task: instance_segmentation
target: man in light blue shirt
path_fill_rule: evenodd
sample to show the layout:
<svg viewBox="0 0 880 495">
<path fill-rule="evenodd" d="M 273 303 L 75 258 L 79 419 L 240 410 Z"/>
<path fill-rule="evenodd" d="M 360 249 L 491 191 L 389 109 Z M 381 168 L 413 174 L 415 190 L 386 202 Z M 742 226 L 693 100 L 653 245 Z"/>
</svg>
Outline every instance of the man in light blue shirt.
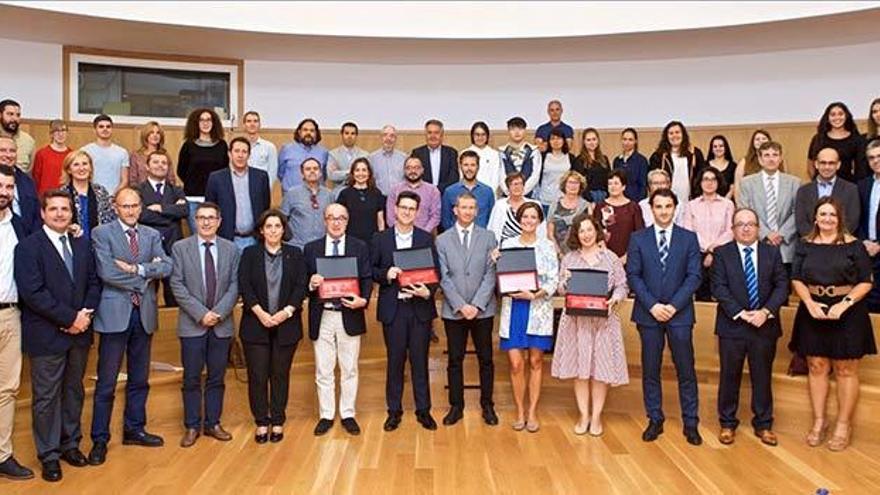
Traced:
<svg viewBox="0 0 880 495">
<path fill-rule="evenodd" d="M 250 155 L 248 159 L 248 166 L 265 171 L 269 177 L 270 192 L 271 191 L 277 179 L 278 173 L 278 154 L 276 146 L 271 142 L 260 137 L 259 133 L 261 128 L 261 118 L 258 112 L 254 111 L 249 111 L 244 114 L 243 120 L 243 124 L 247 139 L 251 144 L 251 148 Z"/>
<path fill-rule="evenodd" d="M 458 196 L 465 192 L 469 192 L 476 198 L 477 206 L 476 224 L 481 227 L 486 228 L 495 202 L 494 191 L 488 186 L 476 180 L 479 167 L 479 156 L 476 152 L 468 150 L 463 152 L 459 157 L 459 166 L 462 177 L 461 181 L 451 185 L 443 192 L 441 210 L 441 225 L 444 230 L 450 229 L 455 222 L 455 218 L 453 210 Z"/>
<path fill-rule="evenodd" d="M 391 125 L 386 125 L 381 129 L 382 147 L 369 155 L 369 160 L 373 169 L 376 185 L 384 195 L 388 196 L 396 186 L 405 180 L 404 175 L 404 166 L 407 156 L 406 154 L 399 150 L 395 149 L 397 138 L 396 128 Z"/>
<path fill-rule="evenodd" d="M 353 122 L 347 122 L 342 125 L 341 130 L 342 145 L 330 151 L 327 166 L 327 184 L 328 188 L 333 189 L 344 184 L 348 178 L 352 163 L 358 158 L 367 157 L 368 153 L 356 145 L 359 130 L 357 125 Z"/>
<path fill-rule="evenodd" d="M 118 190 L 128 185 L 129 152 L 122 147 L 112 142 L 113 123 L 111 117 L 101 114 L 92 121 L 96 136 L 96 141 L 86 145 L 81 149 L 88 153 L 92 160 L 93 168 L 93 182 L 102 185 L 112 196 Z"/>
<path fill-rule="evenodd" d="M 282 189 L 285 193 L 295 186 L 302 184 L 302 176 L 300 172 L 300 168 L 304 161 L 309 158 L 315 159 L 319 164 L 321 177 L 325 177 L 328 158 L 328 150 L 319 144 L 321 140 L 321 133 L 317 123 L 314 119 L 306 118 L 299 123 L 294 134 L 294 142 L 284 145 L 279 154 L 277 175 L 282 184 Z"/>
<path fill-rule="evenodd" d="M 301 249 L 308 243 L 325 235 L 325 226 L 323 215 L 325 208 L 333 202 L 333 195 L 327 188 L 320 183 L 320 165 L 316 159 L 308 158 L 301 164 L 301 183 L 293 187 L 285 193 L 281 209 L 288 218 L 288 223 L 291 234 L 290 244 Z"/>
</svg>

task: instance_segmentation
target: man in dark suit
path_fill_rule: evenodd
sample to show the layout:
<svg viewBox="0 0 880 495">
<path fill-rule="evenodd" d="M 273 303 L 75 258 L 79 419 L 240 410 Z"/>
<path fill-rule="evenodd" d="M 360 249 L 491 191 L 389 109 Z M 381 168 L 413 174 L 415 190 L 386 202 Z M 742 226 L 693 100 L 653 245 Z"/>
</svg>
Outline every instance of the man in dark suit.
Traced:
<svg viewBox="0 0 880 495">
<path fill-rule="evenodd" d="M 16 165 L 17 159 L 17 143 L 10 137 L 0 135 L 0 165 L 13 167 L 15 175 L 15 189 L 12 210 L 20 219 L 26 235 L 30 235 L 41 227 L 42 223 L 40 211 L 40 202 L 33 179 L 24 172 Z"/>
<path fill-rule="evenodd" d="M 654 225 L 632 235 L 627 253 L 626 271 L 629 284 L 635 295 L 632 317 L 639 331 L 642 346 L 643 390 L 645 407 L 650 421 L 642 437 L 644 441 L 654 441 L 663 431 L 663 424 L 661 371 L 664 344 L 668 340 L 676 370 L 679 387 L 679 397 L 686 440 L 693 445 L 699 445 L 703 442 L 698 430 L 698 390 L 695 371 L 692 333 L 695 322 L 693 296 L 701 282 L 701 255 L 696 235 L 692 232 L 674 225 L 673 220 L 678 199 L 669 189 L 660 189 L 651 194 L 649 201 L 654 219 Z"/>
<path fill-rule="evenodd" d="M 358 359 L 361 341 L 360 336 L 366 332 L 365 310 L 372 290 L 372 270 L 369 248 L 364 242 L 345 234 L 349 216 L 345 207 L 333 202 L 324 211 L 326 235 L 306 244 L 304 250 L 309 280 L 309 335 L 314 345 L 316 376 L 320 414 L 320 418 L 314 430 L 316 436 L 324 435 L 332 427 L 336 413 L 335 370 L 338 361 L 340 369 L 339 413 L 343 427 L 350 435 L 360 434 L 360 428 L 355 419 L 355 408 L 358 384 Z M 322 301 L 319 296 L 319 288 L 325 279 L 317 272 L 317 258 L 334 256 L 355 257 L 358 269 L 358 283 L 360 295 L 353 294 L 333 302 Z"/>
<path fill-rule="evenodd" d="M 220 226 L 218 233 L 220 237 L 233 241 L 241 252 L 245 248 L 255 243 L 253 229 L 260 215 L 269 208 L 271 198 L 268 175 L 265 171 L 247 166 L 251 143 L 244 137 L 236 137 L 229 143 L 229 168 L 213 172 L 208 178 L 205 197 L 206 201 L 215 203 L 220 207 L 221 215 L 225 220 Z"/>
<path fill-rule="evenodd" d="M 712 292 L 717 301 L 715 332 L 719 336 L 720 378 L 718 394 L 718 413 L 721 426 L 719 441 L 723 444 L 733 444 L 738 422 L 737 413 L 744 360 L 748 359 L 752 391 L 751 405 L 754 416 L 752 423 L 755 433 L 764 444 L 775 446 L 778 440 L 772 430 L 773 410 L 771 386 L 772 364 L 775 357 L 777 339 L 782 335 L 778 309 L 787 302 L 789 291 L 789 280 L 778 248 L 767 243 L 758 242 L 760 229 L 757 213 L 751 209 L 741 208 L 734 213 L 733 222 L 734 240 L 716 249 L 711 272 Z"/>
<path fill-rule="evenodd" d="M 165 150 L 151 152 L 148 158 L 147 165 L 148 179 L 136 186 L 141 196 L 143 205 L 138 223 L 157 229 L 161 236 L 162 245 L 166 255 L 170 255 L 172 245 L 182 237 L 181 221 L 188 217 L 188 207 L 183 189 L 168 181 L 171 159 Z M 169 283 L 169 278 L 162 280 L 164 302 L 166 306 L 172 307 L 176 305 Z"/>
<path fill-rule="evenodd" d="M 858 234 L 873 262 L 874 284 L 872 289 L 866 298 L 870 312 L 880 312 L 880 139 L 875 139 L 868 143 L 866 150 L 867 161 L 873 173 L 859 181 L 858 188 L 862 208 L 860 226 Z"/>
<path fill-rule="evenodd" d="M 450 146 L 443 145 L 444 130 L 442 121 L 431 119 L 425 123 L 426 144 L 412 150 L 411 156 L 418 157 L 424 166 L 423 180 L 437 187 L 442 195 L 447 186 L 459 181 L 458 158 L 458 151 Z"/>
<path fill-rule="evenodd" d="M 62 477 L 59 458 L 76 467 L 86 466 L 88 461 L 78 447 L 82 436 L 80 424 L 84 396 L 83 379 L 92 338 L 91 317 L 99 302 L 101 290 L 92 249 L 84 237 L 74 238 L 67 234 L 73 218 L 73 200 L 65 191 L 53 190 L 45 193 L 41 203 L 44 226 L 19 243 L 15 251 L 15 278 L 22 308 L 23 350 L 30 357 L 32 390 L 33 433 L 38 457 L 42 464 L 42 477 L 48 481 L 59 481 Z"/>
<path fill-rule="evenodd" d="M 401 287 L 397 279 L 402 269 L 394 265 L 394 251 L 401 249 L 431 248 L 434 258 L 434 265 L 437 270 L 437 258 L 431 234 L 413 226 L 420 203 L 420 197 L 412 191 L 401 191 L 396 200 L 396 221 L 394 226 L 374 236 L 371 250 L 372 256 L 373 278 L 379 285 L 379 295 L 377 309 L 377 318 L 383 325 L 383 332 L 388 358 L 386 381 L 386 402 L 388 413 L 384 426 L 384 431 L 393 431 L 399 427 L 403 411 L 401 401 L 403 391 L 405 363 L 409 357 L 417 421 L 426 429 L 434 430 L 437 426 L 430 413 L 431 406 L 428 367 L 428 355 L 432 320 L 438 316 L 433 297 L 437 287 L 423 285 Z"/>
<path fill-rule="evenodd" d="M 805 236 L 812 230 L 814 222 L 814 212 L 815 206 L 819 199 L 830 195 L 838 200 L 843 207 L 845 224 L 850 233 L 857 232 L 860 222 L 860 200 L 857 186 L 837 176 L 841 163 L 837 151 L 832 148 L 824 148 L 816 155 L 815 166 L 817 173 L 815 179 L 799 188 L 796 197 L 795 206 L 796 210 L 795 214 L 797 227 L 799 236 Z"/>
</svg>

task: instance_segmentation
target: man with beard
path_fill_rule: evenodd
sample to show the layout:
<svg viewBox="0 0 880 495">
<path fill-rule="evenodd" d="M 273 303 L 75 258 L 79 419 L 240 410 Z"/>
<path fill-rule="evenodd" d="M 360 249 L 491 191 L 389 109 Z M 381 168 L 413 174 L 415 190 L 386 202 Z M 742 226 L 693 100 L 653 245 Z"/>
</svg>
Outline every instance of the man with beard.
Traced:
<svg viewBox="0 0 880 495">
<path fill-rule="evenodd" d="M 21 107 L 19 103 L 10 99 L 0 101 L 0 135 L 11 137 L 15 141 L 17 148 L 17 153 L 16 164 L 24 173 L 30 174 L 35 151 L 35 140 L 26 132 L 20 129 Z"/>
<path fill-rule="evenodd" d="M 396 211 L 397 197 L 401 191 L 407 190 L 415 192 L 421 198 L 420 207 L 414 223 L 417 227 L 430 233 L 434 231 L 440 223 L 440 192 L 436 186 L 422 180 L 424 170 L 422 162 L 419 158 L 412 156 L 406 159 L 404 166 L 404 176 L 406 180 L 396 186 L 388 196 L 386 204 L 386 223 L 388 227 L 393 227 L 397 218 Z"/>
<path fill-rule="evenodd" d="M 320 164 L 316 159 L 308 158 L 299 166 L 300 170 L 302 183 L 288 190 L 284 194 L 281 210 L 288 218 L 288 224 L 291 234 L 290 244 L 301 249 L 309 242 L 325 235 L 325 224 L 320 213 L 333 202 L 332 194 L 321 182 Z"/>
<path fill-rule="evenodd" d="M 295 186 L 302 184 L 302 177 L 298 170 L 305 161 L 310 158 L 316 160 L 320 165 L 321 178 L 326 176 L 326 168 L 329 155 L 327 149 L 319 144 L 321 140 L 321 134 L 318 124 L 314 119 L 306 118 L 299 123 L 294 134 L 294 141 L 283 146 L 278 156 L 278 177 L 282 185 L 282 192 L 286 193 Z"/>
<path fill-rule="evenodd" d="M 404 181 L 404 177 L 403 170 L 407 155 L 401 151 L 395 148 L 397 137 L 396 127 L 389 125 L 385 125 L 381 131 L 382 147 L 369 155 L 369 161 L 372 165 L 375 179 L 377 186 L 384 195 L 389 195 L 395 186 Z"/>
<path fill-rule="evenodd" d="M 15 165 L 17 154 L 17 145 L 13 138 L 5 136 L 0 136 L 0 165 L 8 166 L 13 168 L 15 177 L 14 194 L 12 202 L 12 211 L 21 218 L 22 226 L 26 235 L 30 234 L 39 229 L 42 224 L 40 216 L 40 206 L 35 184 L 31 178 Z"/>
<path fill-rule="evenodd" d="M 473 151 L 464 151 L 459 157 L 459 164 L 462 176 L 461 181 L 448 187 L 443 193 L 441 211 L 441 224 L 444 231 L 452 227 L 455 221 L 453 210 L 459 196 L 464 192 L 468 192 L 476 198 L 477 204 L 477 214 L 475 223 L 482 228 L 486 228 L 490 214 L 494 206 L 494 192 L 489 186 L 477 181 L 477 175 L 479 168 L 479 155 Z"/>
<path fill-rule="evenodd" d="M 331 190 L 345 183 L 348 177 L 353 161 L 358 158 L 367 157 L 368 153 L 364 150 L 356 145 L 359 130 L 357 125 L 353 122 L 347 122 L 342 125 L 341 131 L 342 145 L 329 151 L 329 158 L 327 166 L 327 185 Z"/>
</svg>

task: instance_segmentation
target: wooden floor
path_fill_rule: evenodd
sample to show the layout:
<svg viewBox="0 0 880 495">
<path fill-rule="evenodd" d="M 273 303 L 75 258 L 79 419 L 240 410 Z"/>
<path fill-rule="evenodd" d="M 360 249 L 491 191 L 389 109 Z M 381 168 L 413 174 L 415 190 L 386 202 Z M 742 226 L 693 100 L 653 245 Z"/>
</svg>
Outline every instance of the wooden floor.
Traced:
<svg viewBox="0 0 880 495">
<path fill-rule="evenodd" d="M 702 447 L 689 446 L 682 435 L 673 370 L 664 369 L 664 408 L 667 414 L 666 433 L 655 443 L 643 443 L 639 437 L 645 425 L 638 366 L 630 366 L 631 384 L 610 391 L 603 437 L 575 436 L 571 431 L 577 415 L 570 383 L 549 378 L 550 356 L 545 360 L 545 380 L 540 409 L 541 430 L 537 433 L 515 432 L 510 427 L 513 411 L 506 356 L 496 351 L 496 402 L 502 425 L 490 428 L 481 422 L 477 390 L 466 391 L 467 410 L 463 422 L 430 433 L 418 426 L 412 414 L 410 386 L 406 386 L 404 405 L 407 411 L 399 431 L 384 433 L 384 371 L 380 331 L 369 332 L 362 355 L 357 417 L 364 434 L 349 438 L 337 423 L 328 435 L 318 438 L 311 435 L 317 415 L 311 344 L 302 344 L 295 358 L 285 440 L 278 444 L 255 445 L 245 385 L 229 370 L 223 424 L 235 437 L 229 444 L 202 437 L 192 449 L 180 449 L 182 410 L 179 373 L 154 371 L 148 408 L 150 431 L 165 436 L 166 447 L 150 449 L 120 445 L 123 394 L 119 392 L 107 464 L 99 467 L 74 468 L 62 463 L 65 480 L 52 486 L 39 478 L 26 482 L 0 481 L 1 494 L 94 493 L 240 493 L 317 493 L 441 493 L 445 494 L 524 493 L 535 494 L 634 493 L 748 493 L 813 494 L 820 486 L 835 494 L 880 493 L 880 398 L 876 381 L 863 386 L 853 444 L 843 454 L 806 446 L 802 439 L 810 420 L 805 378 L 774 374 L 776 425 L 780 447 L 766 447 L 750 434 L 747 385 L 743 390 L 740 417 L 743 423 L 734 446 L 722 446 L 717 440 L 717 375 L 708 364 L 699 365 Z M 30 430 L 29 385 L 23 382 L 14 438 L 17 459 L 39 471 Z M 432 347 L 430 364 L 434 418 L 439 422 L 446 410 L 444 342 Z M 157 338 L 153 353 L 173 360 L 173 337 Z M 698 361 L 714 351 L 705 348 L 712 339 L 696 336 Z M 638 346 L 629 334 L 626 339 L 630 364 L 637 363 Z M 83 420 L 83 431 L 89 432 L 92 393 L 88 391 Z M 477 379 L 475 357 L 467 357 L 466 382 Z M 865 360 L 868 382 L 873 381 L 877 358 Z M 86 437 L 81 446 L 86 454 L 92 443 Z M 781 353 L 777 361 L 787 361 L 788 353 Z M 697 328 L 711 334 L 704 323 Z"/>
</svg>

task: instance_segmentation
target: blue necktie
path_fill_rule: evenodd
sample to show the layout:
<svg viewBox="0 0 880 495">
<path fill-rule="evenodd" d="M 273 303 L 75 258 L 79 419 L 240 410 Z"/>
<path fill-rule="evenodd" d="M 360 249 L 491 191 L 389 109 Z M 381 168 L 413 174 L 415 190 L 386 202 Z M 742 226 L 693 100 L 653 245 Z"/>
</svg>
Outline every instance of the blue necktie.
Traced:
<svg viewBox="0 0 880 495">
<path fill-rule="evenodd" d="M 665 230 L 661 230 L 658 249 L 660 258 L 661 267 L 664 272 L 667 266 L 667 260 L 669 252 L 669 248 Z"/>
<path fill-rule="evenodd" d="M 73 256 L 71 251 L 68 246 L 68 239 L 66 235 L 58 237 L 62 245 L 63 261 L 66 268 L 72 280 L 74 277 L 74 265 Z"/>
<path fill-rule="evenodd" d="M 756 271 L 751 255 L 753 251 L 753 247 L 745 247 L 743 251 L 745 255 L 744 265 L 744 269 L 749 301 L 749 309 L 753 310 L 758 308 L 759 304 L 758 285 Z"/>
<path fill-rule="evenodd" d="M 340 256 L 339 247 L 340 240 L 335 238 L 332 242 L 332 256 Z"/>
</svg>

